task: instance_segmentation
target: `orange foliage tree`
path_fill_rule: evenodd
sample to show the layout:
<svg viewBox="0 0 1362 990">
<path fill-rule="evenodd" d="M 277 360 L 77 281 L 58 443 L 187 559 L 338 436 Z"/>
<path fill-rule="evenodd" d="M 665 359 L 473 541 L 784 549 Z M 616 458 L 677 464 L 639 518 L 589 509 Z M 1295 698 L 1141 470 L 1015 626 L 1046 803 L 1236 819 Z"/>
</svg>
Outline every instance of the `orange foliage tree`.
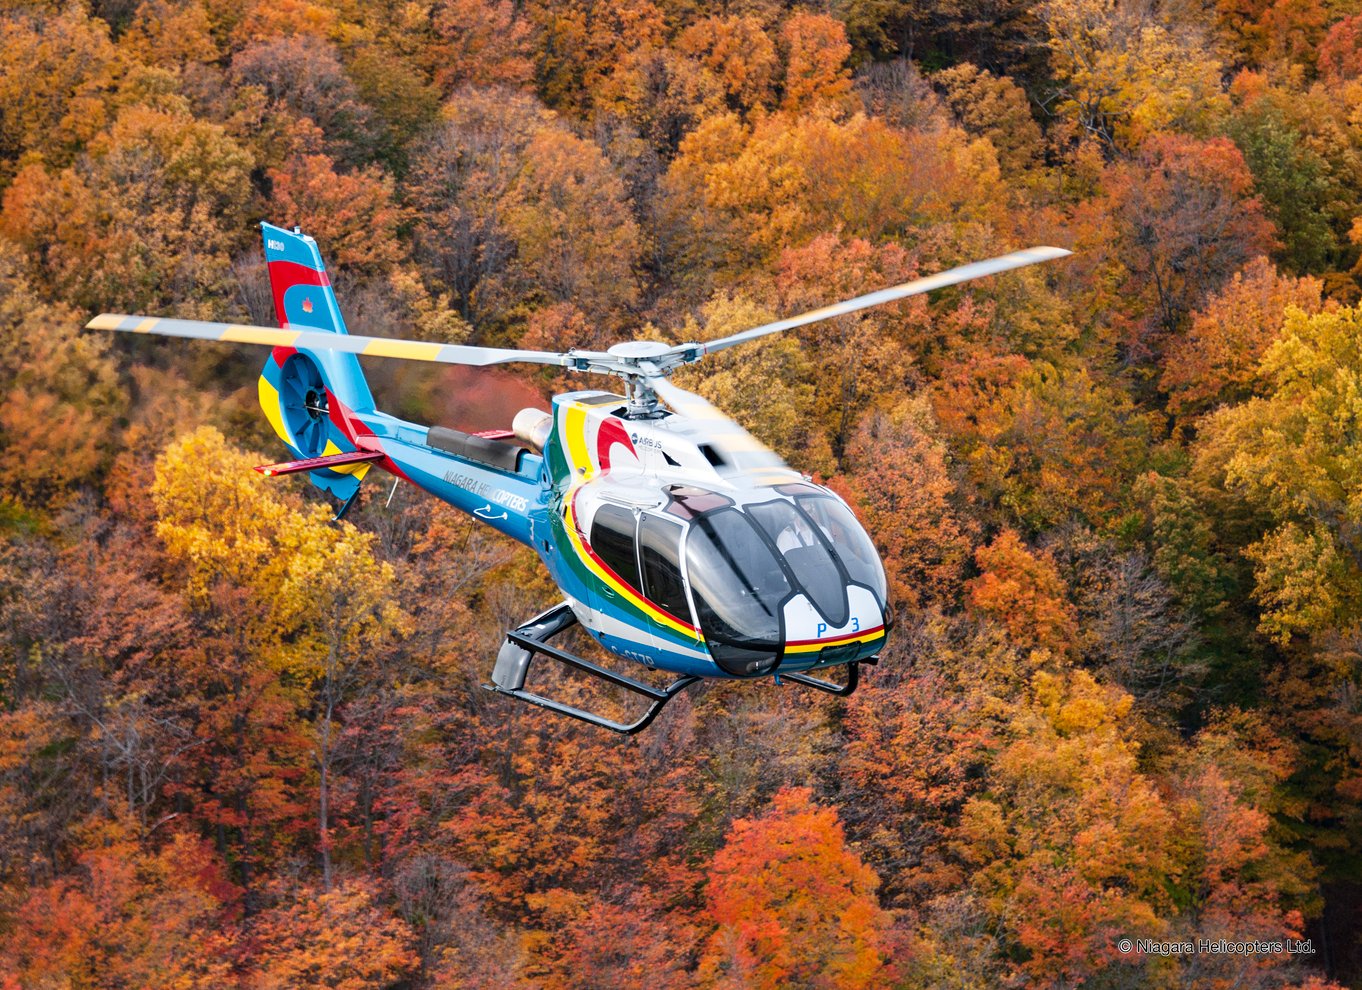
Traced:
<svg viewBox="0 0 1362 990">
<path fill-rule="evenodd" d="M 781 39 L 786 51 L 786 63 L 783 83 L 782 110 L 799 111 L 820 104 L 825 104 L 838 109 L 849 109 L 857 104 L 851 90 L 850 73 L 846 63 L 851 53 L 844 26 L 837 20 L 822 14 L 798 13 L 786 20 L 781 29 Z"/>
<path fill-rule="evenodd" d="M 1252 258 L 1276 246 L 1273 229 L 1254 190 L 1253 179 L 1238 148 L 1226 139 L 1198 140 L 1178 135 L 1159 135 L 1145 140 L 1133 162 L 1113 167 L 1108 176 L 1108 194 L 1117 230 L 1118 294 L 1142 307 L 1143 315 L 1126 331 L 1124 343 L 1130 361 L 1144 361 L 1159 351 L 1163 336 L 1182 328 L 1187 315 Z"/>
<path fill-rule="evenodd" d="M 779 66 L 776 48 L 757 16 L 729 16 L 704 18 L 689 26 L 677 39 L 677 49 L 694 58 L 717 79 L 732 110 L 744 113 L 771 105 Z"/>
<path fill-rule="evenodd" d="M 760 818 L 736 820 L 710 866 L 707 894 L 709 916 L 717 927 L 709 940 L 700 963 L 700 981 L 706 986 L 772 988 L 796 984 L 849 988 L 873 987 L 882 977 L 889 919 L 874 900 L 878 879 L 847 846 L 835 810 L 816 806 L 808 789 L 798 788 L 779 791 L 769 811 Z"/>
<path fill-rule="evenodd" d="M 1024 546 L 1015 531 L 1008 529 L 999 534 L 991 544 L 976 551 L 975 560 L 982 573 L 967 583 L 968 602 L 974 611 L 1003 625 L 1019 646 L 1045 650 L 1061 656 L 1073 650 L 1077 633 L 1075 612 L 1067 597 L 1067 589 L 1049 554 L 1034 554 Z"/>
<path fill-rule="evenodd" d="M 158 848 L 149 836 L 140 836 L 126 819 L 87 823 L 77 869 L 70 876 L 31 891 L 12 917 L 4 946 L 0 948 L 0 968 L 24 986 L 64 985 L 79 986 L 139 985 L 184 987 L 188 990 L 208 990 L 230 981 L 238 933 L 231 908 L 236 894 L 225 875 L 225 864 L 208 844 L 187 834 L 164 835 Z"/>
<path fill-rule="evenodd" d="M 461 85 L 499 85 L 520 86 L 529 82 L 533 69 L 528 41 L 530 30 L 526 22 L 517 16 L 512 4 L 504 0 L 492 3 L 485 0 L 442 0 L 435 8 L 432 23 L 437 41 L 424 49 L 423 54 L 433 68 L 435 82 L 446 94 Z"/>
<path fill-rule="evenodd" d="M 1169 409 L 1184 418 L 1192 418 L 1222 403 L 1242 401 L 1261 389 L 1257 365 L 1280 329 L 1288 307 L 1294 306 L 1308 313 L 1318 311 L 1321 306 L 1321 282 L 1312 278 L 1295 278 L 1280 274 L 1266 258 L 1255 258 L 1193 315 L 1188 332 L 1169 344 L 1160 383 L 1169 394 Z"/>
<path fill-rule="evenodd" d="M 413 934 L 408 926 L 378 903 L 375 890 L 369 883 L 356 879 L 345 881 L 329 891 L 301 888 L 288 900 L 261 915 L 254 925 L 250 975 L 246 982 L 254 990 L 284 990 L 288 988 L 328 988 L 332 990 L 361 990 L 368 987 L 391 985 L 411 973 L 417 963 Z"/>
<path fill-rule="evenodd" d="M 174 298 L 183 306 L 219 299 L 226 293 L 231 254 L 245 236 L 252 197 L 249 154 L 218 124 L 197 120 L 181 102 L 167 110 L 142 105 L 124 106 L 108 130 L 99 135 L 77 163 L 56 173 L 39 164 L 28 165 L 5 191 L 0 229 L 41 260 L 40 273 L 60 297 L 85 306 L 133 311 L 163 308 L 163 301 Z"/>
<path fill-rule="evenodd" d="M 327 248 L 331 265 L 367 275 L 386 270 L 403 261 L 405 244 L 397 237 L 398 226 L 405 220 L 405 213 L 395 204 L 392 179 L 375 166 L 347 174 L 336 174 L 332 160 L 324 154 L 293 156 L 281 168 L 269 170 L 273 186 L 272 199 L 276 209 L 275 222 L 282 225 L 299 225 Z"/>
<path fill-rule="evenodd" d="M 929 604 L 945 606 L 957 599 L 970 551 L 969 527 L 958 518 L 952 502 L 957 490 L 949 475 L 946 446 L 934 435 L 935 425 L 928 406 L 923 400 L 905 400 L 889 411 L 868 413 L 852 438 L 846 455 L 850 472 L 847 483 L 864 512 L 870 532 L 878 534 L 883 558 L 889 562 L 890 598 L 898 607 L 917 608 Z"/>
</svg>

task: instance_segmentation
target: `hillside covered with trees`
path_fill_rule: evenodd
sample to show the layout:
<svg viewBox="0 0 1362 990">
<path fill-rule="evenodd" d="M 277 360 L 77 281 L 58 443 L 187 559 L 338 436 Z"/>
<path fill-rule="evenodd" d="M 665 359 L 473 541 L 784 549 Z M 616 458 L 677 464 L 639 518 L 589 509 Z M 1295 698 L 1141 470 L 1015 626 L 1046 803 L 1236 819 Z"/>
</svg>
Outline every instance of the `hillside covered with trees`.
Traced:
<svg viewBox="0 0 1362 990">
<path fill-rule="evenodd" d="M 1362 988 L 1362 311 L 1362 5 L 1355 0 L 842 0 L 808 5 L 770 0 L 0 0 L 0 987 L 10 990 L 113 988 L 606 988 Z M 482 691 L 504 631 L 557 600 L 535 557 L 413 489 L 372 484 L 345 524 L 303 480 L 265 481 L 250 468 L 284 456 L 256 403 L 257 349 L 91 335 L 79 329 L 97 311 L 272 323 L 258 221 L 300 226 L 318 240 L 353 331 L 498 346 L 601 348 L 623 338 L 702 339 L 1033 243 L 1071 247 L 1072 258 L 808 327 L 722 356 L 683 377 L 799 468 L 847 495 L 883 552 L 900 621 L 881 662 L 846 701 L 771 683 L 708 686 L 676 701 L 643 736 L 621 739 Z M 486 429 L 582 378 L 417 369 L 376 360 L 370 376 L 384 408 L 426 422 Z M 1120 939 L 1309 940 L 1314 954 L 1123 952 Z"/>
</svg>

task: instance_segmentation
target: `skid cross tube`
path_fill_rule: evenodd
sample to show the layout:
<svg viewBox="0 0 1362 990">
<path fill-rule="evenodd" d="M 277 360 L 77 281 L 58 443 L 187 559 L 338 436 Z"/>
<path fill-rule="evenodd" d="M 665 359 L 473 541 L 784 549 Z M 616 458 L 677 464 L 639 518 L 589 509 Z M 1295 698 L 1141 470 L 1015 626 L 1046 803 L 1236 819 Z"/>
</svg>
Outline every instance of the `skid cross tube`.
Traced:
<svg viewBox="0 0 1362 990">
<path fill-rule="evenodd" d="M 701 678 L 689 675 L 681 677 L 665 688 L 657 688 L 599 665 L 548 643 L 549 638 L 576 624 L 577 620 L 566 603 L 561 603 L 517 629 L 509 632 L 493 675 L 494 684 L 484 685 L 487 689 L 621 734 L 632 735 L 645 729 L 672 698 Z M 525 689 L 523 684 L 535 655 L 545 656 L 589 675 L 650 699 L 651 703 L 641 717 L 630 723 L 619 722 L 551 699 Z M 517 648 L 519 652 L 508 652 L 508 647 Z"/>
<path fill-rule="evenodd" d="M 788 680 L 840 697 L 848 696 L 856 690 L 859 680 L 859 662 L 854 661 L 847 664 L 848 670 L 848 677 L 846 683 L 842 685 L 838 685 L 832 682 L 798 673 L 784 673 L 779 675 L 782 680 Z"/>
</svg>

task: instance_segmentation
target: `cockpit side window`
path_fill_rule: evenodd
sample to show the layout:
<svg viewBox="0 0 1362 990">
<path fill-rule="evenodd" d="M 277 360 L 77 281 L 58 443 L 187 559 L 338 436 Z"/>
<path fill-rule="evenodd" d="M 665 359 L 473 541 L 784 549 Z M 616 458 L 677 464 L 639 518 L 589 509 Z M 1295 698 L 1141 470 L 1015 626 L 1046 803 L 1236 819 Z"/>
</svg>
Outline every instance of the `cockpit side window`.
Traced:
<svg viewBox="0 0 1362 990">
<path fill-rule="evenodd" d="M 680 550 L 682 526 L 667 520 L 646 514 L 640 519 L 639 546 L 643 584 L 641 589 L 646 598 L 675 617 L 689 623 L 691 614 L 680 567 Z"/>
<path fill-rule="evenodd" d="M 617 505 L 605 504 L 599 507 L 592 522 L 591 533 L 591 547 L 598 557 L 627 584 L 637 590 L 640 586 L 638 569 L 635 553 L 635 534 L 636 520 L 634 514 L 629 510 Z"/>
<path fill-rule="evenodd" d="M 832 545 L 851 579 L 874 590 L 883 604 L 887 599 L 887 585 L 883 567 L 876 549 L 850 511 L 836 499 L 823 495 L 813 496 L 797 496 L 796 502 L 818 526 Z"/>
</svg>

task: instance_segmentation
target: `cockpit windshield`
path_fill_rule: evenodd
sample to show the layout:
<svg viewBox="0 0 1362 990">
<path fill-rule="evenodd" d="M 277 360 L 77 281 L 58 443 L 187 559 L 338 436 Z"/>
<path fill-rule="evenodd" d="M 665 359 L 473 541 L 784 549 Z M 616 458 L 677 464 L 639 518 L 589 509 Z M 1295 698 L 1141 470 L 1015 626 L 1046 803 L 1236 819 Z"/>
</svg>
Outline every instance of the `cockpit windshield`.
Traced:
<svg viewBox="0 0 1362 990">
<path fill-rule="evenodd" d="M 848 605 L 844 579 L 835 559 L 812 521 L 791 503 L 783 499 L 748 507 L 747 513 L 767 535 L 780 553 L 792 578 L 832 626 L 838 627 L 847 623 Z"/>
<path fill-rule="evenodd" d="M 877 552 L 851 513 L 836 499 L 822 495 L 799 495 L 794 502 L 780 498 L 741 509 L 729 504 L 707 509 L 692 516 L 686 543 L 687 578 L 691 587 L 698 621 L 715 662 L 731 673 L 747 676 L 768 672 L 779 661 L 784 635 L 782 623 L 784 604 L 796 594 L 804 594 L 831 628 L 843 627 L 850 619 L 849 583 L 870 587 L 882 605 L 886 602 L 886 582 Z"/>
<path fill-rule="evenodd" d="M 851 580 L 872 589 L 883 606 L 887 601 L 887 584 L 883 566 L 874 545 L 847 507 L 835 499 L 825 495 L 797 496 L 796 501 L 800 507 L 817 525 L 836 551 Z"/>
<path fill-rule="evenodd" d="M 793 590 L 774 554 L 748 518 L 734 508 L 722 508 L 699 515 L 692 523 L 686 543 L 687 569 L 698 617 L 714 660 L 728 672 L 748 676 L 765 672 L 776 664 L 781 646 L 781 607 Z"/>
</svg>

